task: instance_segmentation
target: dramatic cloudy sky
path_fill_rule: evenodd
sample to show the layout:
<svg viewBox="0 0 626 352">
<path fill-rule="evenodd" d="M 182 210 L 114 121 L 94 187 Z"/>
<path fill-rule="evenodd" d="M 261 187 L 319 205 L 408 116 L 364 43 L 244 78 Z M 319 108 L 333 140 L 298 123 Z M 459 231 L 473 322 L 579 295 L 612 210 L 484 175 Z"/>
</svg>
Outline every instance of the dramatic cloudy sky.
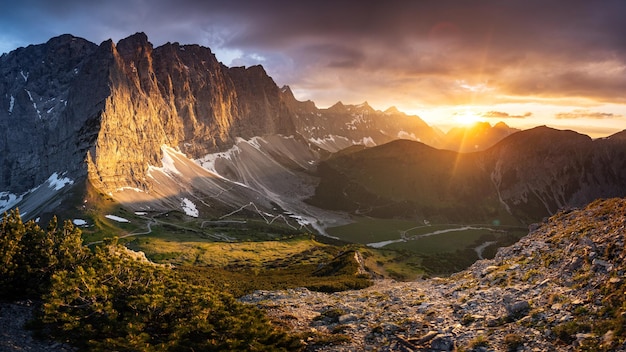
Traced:
<svg viewBox="0 0 626 352">
<path fill-rule="evenodd" d="M 374 108 L 383 110 L 393 105 L 406 112 L 416 114 L 429 123 L 447 129 L 451 124 L 476 119 L 493 123 L 503 121 L 512 126 L 523 128 L 546 124 L 558 128 L 571 128 L 595 137 L 605 136 L 626 128 L 626 0 L 585 1 L 573 0 L 552 1 L 392 0 L 367 2 L 358 0 L 310 1 L 133 0 L 96 2 L 81 0 L 3 1 L 0 7 L 0 52 L 8 52 L 18 47 L 46 42 L 51 37 L 68 33 L 99 43 L 110 38 L 116 41 L 139 31 L 145 32 L 156 47 L 168 41 L 208 46 L 224 64 L 231 66 L 262 64 L 279 85 L 289 84 L 299 100 L 311 99 L 320 107 L 327 107 L 340 100 L 349 105 L 368 101 Z"/>
</svg>

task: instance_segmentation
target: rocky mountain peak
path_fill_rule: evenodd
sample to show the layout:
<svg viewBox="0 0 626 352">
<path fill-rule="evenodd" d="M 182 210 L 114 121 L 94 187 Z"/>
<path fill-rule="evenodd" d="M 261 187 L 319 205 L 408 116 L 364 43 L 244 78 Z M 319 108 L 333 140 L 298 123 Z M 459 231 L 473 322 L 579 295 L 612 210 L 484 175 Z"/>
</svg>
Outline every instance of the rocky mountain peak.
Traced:
<svg viewBox="0 0 626 352">
<path fill-rule="evenodd" d="M 395 114 L 402 113 L 394 106 L 392 106 L 390 107 L 384 111 L 385 113 L 390 114 Z"/>
<path fill-rule="evenodd" d="M 329 111 L 334 112 L 345 112 L 347 108 L 341 101 L 338 101 L 338 102 L 328 108 Z"/>
<path fill-rule="evenodd" d="M 618 132 L 608 137 L 608 139 L 615 140 L 625 140 L 626 138 L 626 130 L 625 130 Z"/>
<path fill-rule="evenodd" d="M 148 38 L 146 34 L 142 32 L 138 32 L 126 38 L 122 39 L 117 43 L 117 47 L 118 51 L 122 54 L 126 54 L 145 50 L 147 47 L 151 50 L 153 46 L 148 40 Z"/>
<path fill-rule="evenodd" d="M 501 121 L 499 121 L 492 127 L 500 129 L 506 129 L 510 128 L 505 122 Z"/>
<path fill-rule="evenodd" d="M 553 149 L 554 145 L 553 142 L 556 141 L 563 142 L 558 144 L 574 145 L 577 144 L 583 145 L 592 141 L 589 136 L 581 134 L 577 132 L 569 130 L 559 130 L 545 126 L 539 126 L 524 131 L 524 133 L 514 135 L 499 143 L 500 148 L 509 148 L 519 150 L 544 149 Z"/>
<path fill-rule="evenodd" d="M 146 188 L 148 165 L 161 166 L 161 146 L 165 144 L 181 149 L 193 158 L 228 148 L 238 139 L 277 133 L 294 134 L 292 116 L 281 99 L 279 89 L 261 66 L 231 70 L 219 63 L 209 49 L 195 45 L 183 46 L 169 44 L 154 49 L 144 33 L 137 33 L 114 44 L 110 39 L 98 46 L 83 39 L 64 34 L 45 43 L 18 49 L 2 57 L 0 68 L 0 121 L 0 143 L 3 166 L 0 176 L 0 191 L 24 192 L 39 185 L 55 172 L 75 180 L 86 175 L 103 191 L 110 192 L 122 187 Z M 56 128 L 59 122 L 64 128 Z"/>
<path fill-rule="evenodd" d="M 493 126 L 488 122 L 482 122 L 480 121 L 464 127 L 455 127 L 449 130 L 445 135 L 442 145 L 443 148 L 463 152 L 471 152 L 486 149 L 510 135 L 520 130 L 512 128 L 501 122 Z"/>
<path fill-rule="evenodd" d="M 367 101 L 364 102 L 360 104 L 356 105 L 356 108 L 361 111 L 364 111 L 371 112 L 375 111 L 375 109 L 371 107 Z"/>
</svg>

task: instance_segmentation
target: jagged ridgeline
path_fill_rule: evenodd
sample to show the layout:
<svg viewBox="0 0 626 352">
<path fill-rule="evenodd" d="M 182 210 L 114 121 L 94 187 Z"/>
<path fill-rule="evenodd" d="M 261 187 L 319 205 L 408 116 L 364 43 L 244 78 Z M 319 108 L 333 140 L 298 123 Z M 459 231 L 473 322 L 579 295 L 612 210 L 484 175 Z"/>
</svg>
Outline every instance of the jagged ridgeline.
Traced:
<svg viewBox="0 0 626 352">
<path fill-rule="evenodd" d="M 319 109 L 311 102 L 296 101 L 288 87 L 279 88 L 261 66 L 229 68 L 218 62 L 210 49 L 196 45 L 167 44 L 154 48 L 142 32 L 115 43 L 109 40 L 97 45 L 70 35 L 56 37 L 44 44 L 28 46 L 3 55 L 0 62 L 0 143 L 2 170 L 0 174 L 0 206 L 6 209 L 19 204 L 26 218 L 56 208 L 60 201 L 58 194 L 89 182 L 99 191 L 135 209 L 181 209 L 182 200 L 195 194 L 225 212 L 237 209 L 259 195 L 257 188 L 252 192 L 244 186 L 256 186 L 254 178 L 272 192 L 261 192 L 258 206 L 270 211 L 271 194 L 291 192 L 280 189 L 274 192 L 276 177 L 275 164 L 284 169 L 306 170 L 323 155 L 356 143 L 377 145 L 404 135 L 430 142 L 437 140 L 437 133 L 416 116 L 408 116 L 395 110 L 377 111 L 365 104 L 358 106 L 337 105 L 330 109 Z M 245 153 L 248 146 L 258 165 L 253 167 L 250 175 L 242 174 L 234 158 L 220 158 L 212 153 L 231 151 Z M 287 177 L 287 186 L 300 187 L 301 177 Z M 202 159 L 209 171 L 218 171 L 220 176 L 202 169 L 193 162 Z M 224 197 L 207 198 L 230 189 Z M 201 214 L 208 208 L 195 201 Z"/>
<path fill-rule="evenodd" d="M 352 222 L 345 214 L 439 222 L 488 223 L 493 221 L 526 225 L 567 206 L 579 206 L 598 197 L 624 196 L 626 173 L 623 132 L 599 141 L 573 132 L 539 128 L 520 132 L 501 123 L 493 127 L 482 123 L 469 129 L 454 129 L 446 135 L 424 123 L 419 117 L 406 115 L 393 107 L 381 112 L 366 104 L 354 105 L 337 104 L 327 109 L 318 109 L 312 101 L 299 102 L 288 87 L 279 88 L 261 66 L 229 68 L 218 61 L 208 47 L 170 43 L 155 48 L 141 32 L 115 43 L 109 40 L 98 45 L 67 34 L 2 55 L 0 63 L 0 211 L 19 206 L 25 219 L 70 209 L 82 212 L 95 209 L 102 199 L 112 200 L 131 211 L 154 212 L 176 211 L 193 218 L 222 219 L 232 215 L 259 219 L 268 223 L 277 218 L 290 226 L 326 234 L 326 229 Z M 86 226 L 97 220 L 87 219 Z"/>
</svg>

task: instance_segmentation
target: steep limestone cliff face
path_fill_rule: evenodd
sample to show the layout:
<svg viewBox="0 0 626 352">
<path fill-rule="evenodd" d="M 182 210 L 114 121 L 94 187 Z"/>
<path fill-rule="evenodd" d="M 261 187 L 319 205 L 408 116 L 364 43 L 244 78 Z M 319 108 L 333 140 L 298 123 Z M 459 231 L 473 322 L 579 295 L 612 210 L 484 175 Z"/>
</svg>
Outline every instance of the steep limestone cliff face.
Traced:
<svg viewBox="0 0 626 352">
<path fill-rule="evenodd" d="M 0 190 L 9 189 L 18 194 L 42 183 L 54 172 L 76 172 L 82 168 L 83 157 L 76 150 L 76 146 L 81 146 L 81 138 L 77 133 L 84 125 L 85 118 L 90 116 L 92 101 L 87 99 L 76 101 L 77 88 L 85 81 L 86 75 L 83 70 L 86 59 L 95 52 L 97 46 L 85 40 L 66 35 L 50 39 L 46 44 L 28 46 L 0 57 L 0 152 L 0 162 L 2 166 L 0 174 Z M 82 93 L 88 96 L 94 96 L 94 87 Z"/>
<path fill-rule="evenodd" d="M 115 44 L 109 40 L 98 46 L 85 40 L 68 35 L 57 37 L 44 44 L 22 48 L 1 57 L 0 72 L 0 143 L 2 170 L 0 174 L 0 190 L 21 193 L 40 185 L 53 173 L 65 174 L 73 179 L 83 178 L 89 173 L 90 180 L 105 193 L 124 187 L 149 188 L 146 174 L 149 165 L 160 166 L 162 157 L 161 146 L 165 144 L 179 149 L 193 159 L 231 147 L 239 137 L 247 139 L 257 136 L 276 134 L 293 135 L 295 131 L 291 112 L 283 101 L 278 87 L 260 66 L 248 68 L 229 68 L 219 63 L 209 49 L 195 45 L 166 44 L 155 49 L 143 33 L 138 33 Z"/>
<path fill-rule="evenodd" d="M 142 32 L 110 46 L 109 81 L 112 89 L 103 110 L 98 138 L 90 156 L 91 172 L 90 177 L 102 190 L 111 191 L 124 187 L 149 188 L 146 174 L 149 165 L 160 166 L 161 148 L 164 144 L 178 148 L 190 157 L 196 158 L 233 146 L 237 137 L 250 138 L 260 135 L 275 134 L 294 134 L 294 130 L 290 113 L 280 98 L 278 87 L 261 67 L 241 68 L 228 68 L 219 63 L 209 49 L 194 45 L 167 44 L 154 49 Z"/>
</svg>

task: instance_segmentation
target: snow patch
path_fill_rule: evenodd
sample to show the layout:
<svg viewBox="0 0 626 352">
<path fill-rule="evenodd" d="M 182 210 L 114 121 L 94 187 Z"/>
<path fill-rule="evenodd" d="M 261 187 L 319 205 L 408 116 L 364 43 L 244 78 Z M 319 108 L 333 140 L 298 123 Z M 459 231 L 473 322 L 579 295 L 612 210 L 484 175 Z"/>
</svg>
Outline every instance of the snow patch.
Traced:
<svg viewBox="0 0 626 352">
<path fill-rule="evenodd" d="M 174 161 L 169 154 L 165 151 L 163 147 L 162 146 L 163 152 L 163 156 L 162 160 L 163 166 L 163 170 L 167 173 L 172 174 L 176 174 L 180 175 L 181 173 L 176 169 Z"/>
<path fill-rule="evenodd" d="M 196 206 L 193 202 L 186 198 L 182 198 L 181 201 L 181 206 L 184 211 L 186 215 L 197 218 L 199 216 L 199 212 L 196 207 Z"/>
<path fill-rule="evenodd" d="M 129 223 L 130 221 L 124 218 L 113 215 L 107 214 L 109 215 L 105 215 L 105 217 L 111 220 L 122 223 Z"/>
<path fill-rule="evenodd" d="M 359 141 L 360 140 L 354 141 L 353 139 L 353 143 L 357 145 L 363 145 L 369 147 L 377 146 L 372 137 L 363 137 L 363 139 Z"/>
<path fill-rule="evenodd" d="M 59 177 L 59 175 L 55 172 L 50 176 L 46 182 L 47 182 L 50 188 L 52 188 L 57 191 L 61 189 L 67 185 L 71 185 L 75 182 L 69 178 L 65 177 Z M 64 173 L 60 176 L 62 176 L 66 173 Z"/>
<path fill-rule="evenodd" d="M 87 222 L 85 220 L 81 219 L 73 219 L 73 221 L 72 221 L 74 225 L 79 226 L 83 226 L 87 225 Z"/>
<path fill-rule="evenodd" d="M 261 150 L 262 147 L 260 141 L 267 143 L 263 138 L 257 136 L 245 142 L 252 146 L 258 150 Z"/>
<path fill-rule="evenodd" d="M 14 105 L 15 103 L 15 99 L 13 95 L 11 95 L 10 98 L 9 107 L 8 112 L 11 113 L 13 112 Z"/>
<path fill-rule="evenodd" d="M 144 216 L 148 214 L 149 213 L 141 211 L 137 211 L 133 213 L 136 213 L 134 214 L 140 216 Z"/>
<path fill-rule="evenodd" d="M 16 195 L 8 192 L 0 192 L 0 213 L 1 213 L 11 208 L 16 204 L 20 202 L 23 198 L 23 195 L 19 196 Z"/>
<path fill-rule="evenodd" d="M 301 215 L 297 215 L 291 212 L 285 212 L 286 215 L 293 219 L 302 227 L 313 224 L 312 223 L 312 221 Z"/>
<path fill-rule="evenodd" d="M 160 171 L 170 176 L 177 175 L 181 175 L 180 171 L 176 169 L 174 160 L 170 154 L 176 154 L 185 155 L 174 149 L 164 144 L 161 147 L 163 156 L 161 161 L 163 166 L 159 167 L 148 165 L 148 176 L 154 170 Z"/>
<path fill-rule="evenodd" d="M 224 152 L 209 154 L 199 159 L 193 160 L 199 165 L 205 169 L 214 173 L 218 174 L 215 167 L 215 162 L 219 159 L 225 159 L 231 161 L 233 160 L 233 155 L 241 153 L 241 149 L 235 145 L 235 146 Z"/>
<path fill-rule="evenodd" d="M 36 111 L 39 118 L 40 120 L 41 118 L 41 113 L 38 108 L 37 105 L 34 100 L 30 91 L 25 89 L 33 106 Z"/>
<path fill-rule="evenodd" d="M 29 74 L 29 72 L 25 72 L 27 73 L 25 75 L 24 73 L 21 69 L 20 72 L 20 73 L 25 82 L 27 82 Z"/>
</svg>

